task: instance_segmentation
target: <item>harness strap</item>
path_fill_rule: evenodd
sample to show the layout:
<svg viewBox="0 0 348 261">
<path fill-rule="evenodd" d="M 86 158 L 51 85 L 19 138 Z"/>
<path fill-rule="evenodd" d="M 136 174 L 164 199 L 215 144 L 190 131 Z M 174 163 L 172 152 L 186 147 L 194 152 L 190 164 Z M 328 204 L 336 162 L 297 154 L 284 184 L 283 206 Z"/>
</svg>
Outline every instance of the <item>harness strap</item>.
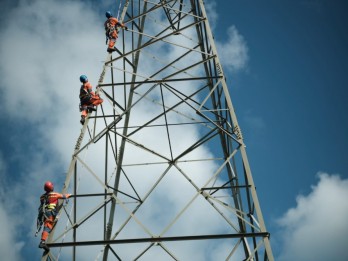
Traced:
<svg viewBox="0 0 348 261">
<path fill-rule="evenodd" d="M 80 89 L 80 92 L 79 97 L 81 100 L 86 98 L 90 98 L 91 96 L 90 91 L 85 89 L 83 84 Z"/>
</svg>

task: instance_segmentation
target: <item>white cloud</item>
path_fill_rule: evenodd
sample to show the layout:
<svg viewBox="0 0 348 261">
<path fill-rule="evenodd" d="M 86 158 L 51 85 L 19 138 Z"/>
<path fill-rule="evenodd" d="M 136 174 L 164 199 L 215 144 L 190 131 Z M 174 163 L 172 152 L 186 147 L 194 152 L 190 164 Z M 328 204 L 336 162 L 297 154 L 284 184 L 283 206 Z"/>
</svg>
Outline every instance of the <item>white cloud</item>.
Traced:
<svg viewBox="0 0 348 261">
<path fill-rule="evenodd" d="M 34 223 L 39 195 L 42 193 L 42 182 L 48 179 L 55 181 L 57 190 L 61 189 L 60 184 L 65 177 L 63 170 L 57 174 L 62 165 L 67 166 L 80 129 L 78 105 L 79 74 L 87 74 L 94 87 L 100 74 L 102 65 L 101 60 L 106 57 L 104 35 L 101 18 L 83 2 L 59 1 L 46 0 L 48 1 L 21 1 L 19 6 L 10 11 L 9 26 L 3 29 L 1 41 L 0 54 L 2 58 L 0 62 L 0 83 L 2 87 L 5 112 L 8 117 L 29 122 L 34 126 L 38 137 L 34 142 L 38 144 L 38 150 L 27 152 L 26 148 L 18 148 L 26 152 L 17 156 L 19 161 L 26 163 L 26 171 L 19 176 L 27 182 L 13 183 L 10 189 L 14 196 L 8 204 L 14 206 L 20 203 L 21 195 L 28 195 L 25 200 L 27 210 L 15 226 L 28 226 L 28 220 Z M 165 185 L 162 189 L 170 196 L 161 198 L 167 205 L 168 211 L 162 223 L 169 222 L 187 202 L 187 198 L 170 197 L 180 191 L 182 197 L 185 193 L 183 182 L 188 187 L 187 183 L 178 171 L 172 172 L 166 178 Z M 201 198 L 205 206 L 196 208 L 188 216 L 189 223 L 181 221 L 177 223 L 191 232 L 202 224 L 207 224 L 217 219 L 222 219 L 219 215 L 210 215 L 207 210 L 213 208 Z M 186 126 L 179 129 L 173 126 L 171 136 L 176 142 L 172 153 L 177 154 L 197 139 L 198 130 L 191 126 Z M 207 182 L 207 173 L 217 169 L 215 165 L 209 164 L 191 169 L 183 164 L 182 168 L 199 187 Z M 143 167 L 128 172 L 142 196 L 153 183 L 148 179 L 144 180 L 139 176 L 155 172 L 150 168 Z M 167 138 L 150 133 L 150 137 L 142 136 L 145 132 L 131 137 L 141 139 L 144 143 L 157 151 Z M 153 231 L 157 232 L 158 228 L 154 222 L 154 213 L 162 213 L 164 209 L 158 205 L 154 212 L 149 213 L 141 209 L 137 215 L 142 215 L 142 222 Z M 105 148 L 99 144 L 103 148 L 96 150 L 85 158 L 97 173 L 103 173 L 101 164 L 104 160 L 100 152 Z M 237 31 L 233 29 L 229 36 L 229 41 L 222 46 L 237 57 L 238 52 L 233 52 L 242 41 Z M 141 104 L 133 110 L 138 110 L 131 119 L 131 123 L 143 122 L 154 116 L 148 106 L 146 111 Z M 156 51 L 158 56 L 168 60 L 173 59 L 186 50 L 175 50 L 164 46 Z M 81 191 L 101 190 L 98 183 L 87 172 L 81 186 Z M 149 75 L 160 65 L 151 60 L 143 59 L 140 74 Z M 189 257 L 204 245 L 206 241 L 201 241 L 194 246 L 188 245 L 182 255 Z M 2 210 L 0 224 L 10 222 L 9 228 L 15 227 L 12 214 Z M 125 160 L 131 157 L 145 161 L 139 151 L 131 149 Z M 204 154 L 208 158 L 212 157 L 207 149 L 203 146 L 190 155 Z M 168 115 L 169 122 L 176 122 L 182 116 L 173 113 Z M 182 45 L 189 45 L 190 40 L 173 36 Z M 8 237 L 9 243 L 14 245 L 19 236 Z M 7 260 L 16 255 L 15 249 L 10 250 Z M 182 84 L 181 89 L 188 90 L 195 87 Z M 159 200 L 151 198 L 147 203 L 158 204 Z M 235 61 L 230 64 L 233 68 L 240 68 Z M 86 236 L 91 231 L 82 231 L 79 235 Z M 89 250 L 78 254 L 91 256 Z M 180 69 L 184 62 L 174 64 Z M 194 68 L 189 73 L 198 73 L 198 69 Z M 204 220 L 199 218 L 206 211 Z M 158 101 L 159 96 L 157 92 L 154 96 Z M 38 241 L 37 237 L 29 240 Z M 95 203 L 89 200 L 89 204 Z M 173 229 L 167 233 L 172 233 Z"/>
<path fill-rule="evenodd" d="M 245 68 L 249 59 L 248 50 L 247 44 L 244 38 L 238 31 L 236 27 L 233 25 L 228 28 L 227 33 L 227 42 L 216 42 L 217 47 L 219 56 L 224 67 L 228 69 L 233 71 L 237 71 Z"/>
<path fill-rule="evenodd" d="M 340 178 L 338 175 L 331 175 L 324 173 L 318 173 L 319 181 L 317 185 L 313 186 L 310 194 L 297 196 L 297 206 L 288 210 L 279 221 L 282 228 L 281 237 L 284 243 L 278 260 L 285 261 L 290 260 L 309 261 L 313 260 L 318 261 L 334 260 L 341 261 L 348 260 L 348 254 L 346 248 L 348 240 L 348 200 L 348 180 Z"/>
<path fill-rule="evenodd" d="M 3 29 L 2 34 L 0 51 L 2 59 L 0 66 L 1 82 L 6 110 L 13 116 L 30 121 L 55 121 L 61 113 L 66 113 L 74 108 L 76 112 L 78 100 L 77 96 L 79 85 L 78 76 L 83 73 L 89 74 L 91 79 L 98 77 L 95 70 L 99 66 L 98 62 L 104 49 L 103 41 L 102 22 L 97 19 L 96 14 L 84 4 L 79 2 L 64 1 L 58 2 L 50 1 L 21 1 L 18 7 L 10 11 L 9 26 Z M 44 118 L 43 110 L 51 116 Z M 84 20 L 79 18 L 83 14 Z"/>
<path fill-rule="evenodd" d="M 249 114 L 250 115 L 246 115 L 244 119 L 246 123 L 250 128 L 252 130 L 256 131 L 265 129 L 266 125 L 266 124 L 263 118 L 262 117 Z"/>
<path fill-rule="evenodd" d="M 12 217 L 8 213 L 3 203 L 4 202 L 0 202 L 0 220 L 1 228 L 0 247 L 0 251 L 2 258 L 5 258 L 5 260 L 10 260 L 17 261 L 21 260 L 20 255 L 20 251 L 22 248 L 24 244 L 23 242 L 17 242 L 16 235 L 18 231 L 18 230 L 13 221 Z M 1 195 L 1 198 L 5 198 L 7 196 Z"/>
<path fill-rule="evenodd" d="M 1 27 L 0 54 L 0 85 L 3 98 L 2 109 L 3 113 L 1 117 L 15 121 L 25 121 L 27 126 L 31 126 L 30 130 L 23 130 L 22 135 L 16 137 L 7 132 L 8 139 L 12 140 L 10 148 L 6 148 L 8 163 L 14 165 L 7 168 L 2 163 L 1 170 L 1 198 L 6 200 L 0 202 L 0 223 L 2 228 L 0 252 L 4 260 L 24 260 L 19 256 L 29 252 L 33 259 L 42 252 L 37 247 L 40 238 L 34 238 L 37 210 L 44 180 L 53 180 L 59 192 L 70 157 L 80 128 L 78 106 L 79 78 L 79 74 L 87 74 L 95 85 L 101 69 L 101 61 L 106 54 L 106 50 L 103 23 L 104 17 L 97 17 L 97 13 L 90 8 L 86 3 L 75 1 L 20 1 L 17 6 L 7 9 L 6 20 L 7 26 Z"/>
<path fill-rule="evenodd" d="M 0 192 L 0 224 L 1 228 L 0 247 L 0 251 L 1 257 L 7 260 L 20 261 L 20 251 L 24 244 L 22 241 L 18 241 L 16 237 L 17 233 L 16 221 L 20 221 L 19 217 L 9 203 L 12 201 L 8 194 L 9 192 L 6 188 L 7 184 L 3 175 L 5 172 L 7 167 L 5 162 L 0 151 L 0 185 L 1 183 Z"/>
<path fill-rule="evenodd" d="M 216 5 L 217 5 L 216 1 L 206 1 L 204 4 L 207 14 L 210 26 L 212 31 L 214 31 L 217 25 L 219 15 L 218 14 L 216 9 Z"/>
<path fill-rule="evenodd" d="M 227 37 L 226 41 L 219 41 L 219 39 L 215 39 L 216 46 L 218 51 L 220 61 L 227 70 L 234 71 L 238 71 L 246 68 L 249 60 L 248 49 L 247 43 L 244 38 L 239 32 L 235 25 L 231 25 L 227 30 Z M 217 27 L 219 16 L 216 9 L 217 7 L 217 1 L 207 1 L 204 3 L 211 28 L 214 36 Z"/>
</svg>

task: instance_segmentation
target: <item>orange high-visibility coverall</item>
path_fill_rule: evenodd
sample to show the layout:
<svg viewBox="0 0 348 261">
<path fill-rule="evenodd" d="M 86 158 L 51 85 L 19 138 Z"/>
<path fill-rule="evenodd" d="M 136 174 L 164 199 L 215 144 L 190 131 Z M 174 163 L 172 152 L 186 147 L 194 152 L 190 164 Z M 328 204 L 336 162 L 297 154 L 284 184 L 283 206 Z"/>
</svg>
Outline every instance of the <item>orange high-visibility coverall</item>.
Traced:
<svg viewBox="0 0 348 261">
<path fill-rule="evenodd" d="M 86 117 L 88 113 L 88 108 L 86 107 L 90 105 L 97 106 L 103 102 L 103 98 L 102 100 L 99 95 L 95 94 L 94 90 L 93 92 L 92 90 L 92 86 L 87 80 L 87 82 L 82 84 L 80 90 L 80 94 L 79 96 L 81 104 L 81 116 Z"/>
<path fill-rule="evenodd" d="M 104 24 L 104 27 L 106 31 L 106 35 L 108 38 L 109 39 L 108 48 L 112 49 L 113 48 L 118 37 L 118 34 L 116 26 L 120 26 L 125 29 L 125 25 L 119 22 L 117 18 L 113 17 L 111 17 L 107 19 Z"/>
<path fill-rule="evenodd" d="M 44 228 L 40 239 L 45 242 L 54 225 L 56 216 L 58 214 L 56 209 L 58 202 L 59 199 L 66 199 L 70 197 L 70 194 L 62 194 L 55 192 L 50 192 L 42 195 L 41 194 L 40 201 L 41 206 L 46 205 L 45 209 L 43 209 L 44 213 Z"/>
</svg>

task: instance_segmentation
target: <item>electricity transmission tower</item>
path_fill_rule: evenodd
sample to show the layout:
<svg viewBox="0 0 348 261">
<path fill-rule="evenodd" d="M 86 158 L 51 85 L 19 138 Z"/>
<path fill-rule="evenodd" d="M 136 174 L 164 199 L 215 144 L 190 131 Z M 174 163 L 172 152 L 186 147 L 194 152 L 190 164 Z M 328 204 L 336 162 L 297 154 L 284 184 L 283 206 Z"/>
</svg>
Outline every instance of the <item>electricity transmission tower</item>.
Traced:
<svg viewBox="0 0 348 261">
<path fill-rule="evenodd" d="M 98 83 L 98 91 L 104 101 L 95 112 L 90 113 L 77 140 L 62 192 L 74 194 L 68 205 L 61 206 L 59 220 L 48 240 L 51 251 L 43 255 L 43 260 L 57 260 L 61 257 L 65 260 L 274 260 L 250 168 L 241 131 L 238 123 L 202 0 L 123 0 L 118 18 L 128 26 L 128 31 L 120 31 L 117 45 L 118 51 L 107 55 Z"/>
</svg>

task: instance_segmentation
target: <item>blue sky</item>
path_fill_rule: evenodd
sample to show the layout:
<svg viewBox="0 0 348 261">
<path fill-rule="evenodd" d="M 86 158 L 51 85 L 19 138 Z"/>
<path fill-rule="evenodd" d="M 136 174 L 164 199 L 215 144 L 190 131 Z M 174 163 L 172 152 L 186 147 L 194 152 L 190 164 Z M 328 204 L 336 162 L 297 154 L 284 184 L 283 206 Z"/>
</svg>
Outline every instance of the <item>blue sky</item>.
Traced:
<svg viewBox="0 0 348 261">
<path fill-rule="evenodd" d="M 216 38 L 223 42 L 226 27 L 233 23 L 243 37 L 247 44 L 250 58 L 244 71 L 232 72 L 229 81 L 235 107 L 244 127 L 245 137 L 249 146 L 248 152 L 251 159 L 263 206 L 270 202 L 276 207 L 267 209 L 265 215 L 278 215 L 295 203 L 295 195 L 299 193 L 310 193 L 310 186 L 318 181 L 316 173 L 320 171 L 340 174 L 342 178 L 347 178 L 348 164 L 346 149 L 348 145 L 348 118 L 346 114 L 348 103 L 347 89 L 348 55 L 347 49 L 348 37 L 346 12 L 348 7 L 345 1 L 268 1 L 264 2 L 248 1 L 231 1 L 230 8 L 226 8 L 219 2 L 216 9 L 219 15 Z M 252 119 L 259 122 L 259 129 L 252 128 Z"/>
<path fill-rule="evenodd" d="M 347 18 L 348 4 L 344 1 L 313 0 L 293 1 L 206 1 L 217 46 L 222 60 L 233 103 L 243 132 L 253 175 L 267 228 L 271 233 L 271 242 L 274 255 L 280 260 L 325 260 L 346 260 L 348 256 L 343 252 L 348 233 L 348 206 L 346 200 L 348 193 L 348 158 L 346 150 L 348 146 L 347 87 L 348 61 L 348 41 Z M 35 1 L 34 7 L 43 10 L 24 22 L 16 22 L 24 11 L 23 4 L 18 7 L 17 1 L 1 2 L 0 92 L 3 97 L 0 136 L 0 224 L 6 228 L 0 240 L 0 254 L 5 254 L 9 260 L 22 260 L 25 255 L 38 256 L 37 239 L 32 237 L 38 198 L 42 191 L 42 182 L 51 172 L 64 173 L 69 159 L 64 152 L 71 152 L 80 129 L 76 97 L 69 97 L 68 86 L 75 84 L 75 76 L 84 72 L 96 78 L 102 66 L 94 62 L 105 56 L 103 32 L 99 30 L 105 9 L 111 6 L 112 1 L 106 1 L 99 5 L 76 1 L 72 2 Z M 54 14 L 55 10 L 60 10 L 66 23 L 51 21 L 52 25 L 39 25 L 35 22 L 46 13 L 59 20 Z M 72 24 L 78 13 L 88 17 L 88 21 L 76 28 Z M 230 61 L 224 52 L 237 45 L 236 54 L 230 56 L 241 61 L 237 64 Z M 321 245 L 325 246 L 326 255 L 307 257 L 312 249 L 320 249 Z M 99 32 L 100 39 L 87 37 L 89 31 Z M 44 89 L 55 86 L 49 97 L 44 95 Z M 65 118 L 64 111 L 74 111 L 74 117 Z M 19 217 L 17 209 L 24 206 L 25 215 Z M 65 42 L 73 43 L 71 50 L 64 47 Z M 70 59 L 69 68 L 65 69 L 66 59 Z M 8 247 L 9 242 L 17 242 L 12 248 Z M 50 178 L 60 182 L 59 176 Z M 57 55 L 63 59 L 56 60 Z"/>
<path fill-rule="evenodd" d="M 225 30 L 232 23 L 243 37 L 247 45 L 249 60 L 244 71 L 232 72 L 228 82 L 230 86 L 235 107 L 243 128 L 255 181 L 258 189 L 262 208 L 269 230 L 275 234 L 279 228 L 274 221 L 288 209 L 297 205 L 296 200 L 297 195 L 308 195 L 313 191 L 312 186 L 318 183 L 318 172 L 337 174 L 344 180 L 348 177 L 348 158 L 346 150 L 348 143 L 348 118 L 346 113 L 348 105 L 347 85 L 348 59 L 348 37 L 346 12 L 348 8 L 347 1 L 229 1 L 228 7 L 219 0 L 217 7 L 218 19 L 215 35 L 217 40 L 223 41 Z M 340 201 L 333 204 L 340 205 Z"/>
</svg>

